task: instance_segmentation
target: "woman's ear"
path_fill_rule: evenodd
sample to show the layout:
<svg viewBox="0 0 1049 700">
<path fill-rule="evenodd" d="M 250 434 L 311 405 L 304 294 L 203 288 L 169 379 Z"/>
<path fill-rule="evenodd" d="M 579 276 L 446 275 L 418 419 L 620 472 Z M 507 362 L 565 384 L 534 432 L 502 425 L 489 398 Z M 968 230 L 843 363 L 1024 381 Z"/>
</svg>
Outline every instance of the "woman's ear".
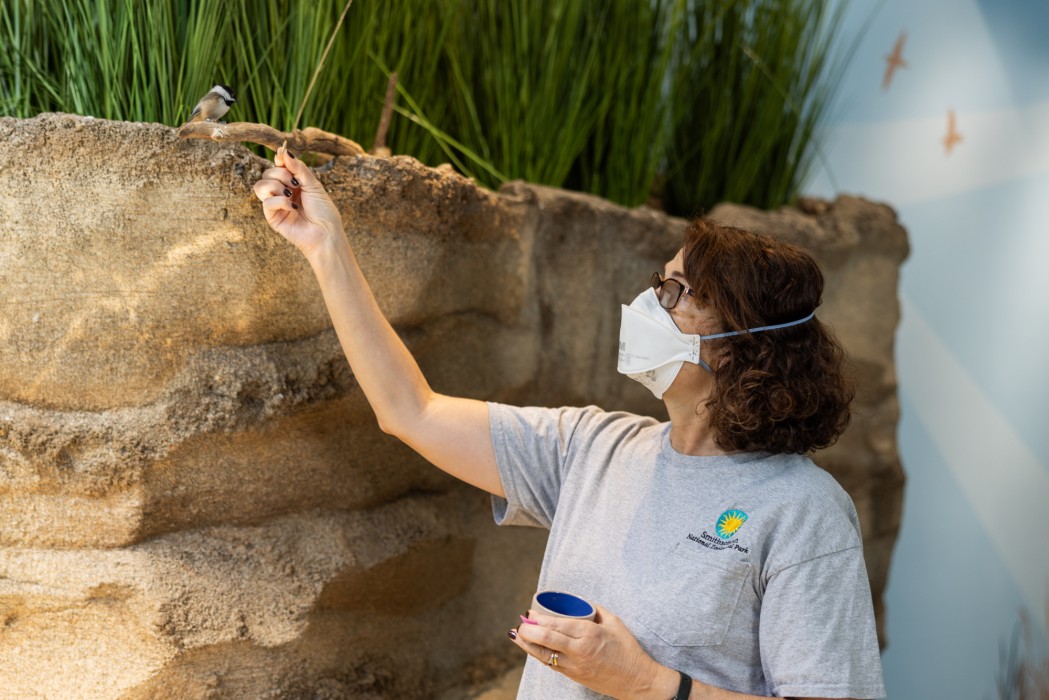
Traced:
<svg viewBox="0 0 1049 700">
<path fill-rule="evenodd" d="M 709 365 L 712 370 L 717 371 L 729 354 L 729 344 L 726 339 L 717 339 L 717 340 L 702 342 L 700 348 L 700 357 Z"/>
</svg>

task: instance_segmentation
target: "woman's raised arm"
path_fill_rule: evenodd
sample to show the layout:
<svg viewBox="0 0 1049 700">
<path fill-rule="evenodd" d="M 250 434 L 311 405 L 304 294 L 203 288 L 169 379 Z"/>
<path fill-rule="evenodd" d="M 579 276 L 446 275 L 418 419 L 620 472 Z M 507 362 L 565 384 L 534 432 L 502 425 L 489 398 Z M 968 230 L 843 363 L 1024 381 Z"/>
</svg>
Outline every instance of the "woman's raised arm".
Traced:
<svg viewBox="0 0 1049 700">
<path fill-rule="evenodd" d="M 481 401 L 445 396 L 432 391 L 415 361 L 378 306 L 346 238 L 338 210 L 309 167 L 281 148 L 275 156 L 275 167 L 265 171 L 253 188 L 269 225 L 297 247 L 311 264 L 345 355 L 358 382 L 375 413 L 382 431 L 396 436 L 441 469 L 462 480 L 497 495 L 504 495 L 491 440 L 487 405 Z"/>
</svg>

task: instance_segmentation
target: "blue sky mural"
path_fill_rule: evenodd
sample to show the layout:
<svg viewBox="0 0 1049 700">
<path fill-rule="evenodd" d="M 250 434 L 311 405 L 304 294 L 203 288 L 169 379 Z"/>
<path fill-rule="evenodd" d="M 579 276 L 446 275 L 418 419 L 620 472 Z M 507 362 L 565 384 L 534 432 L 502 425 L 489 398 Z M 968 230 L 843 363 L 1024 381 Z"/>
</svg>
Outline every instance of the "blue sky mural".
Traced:
<svg viewBox="0 0 1049 700">
<path fill-rule="evenodd" d="M 828 197 L 842 191 L 892 205 L 910 234 L 912 250 L 901 277 L 902 318 L 896 348 L 902 410 L 900 449 L 908 480 L 902 526 L 886 595 L 888 646 L 884 659 L 889 698 L 997 698 L 994 679 L 999 670 L 999 645 L 1010 637 L 1022 608 L 1030 612 L 1044 643 L 1049 565 L 1049 373 L 1049 125 L 1049 0 L 885 0 L 879 4 L 851 1 L 842 37 L 850 37 L 871 20 L 846 76 L 829 126 L 825 157 L 805 191 Z M 883 90 L 887 60 L 900 38 L 903 62 Z M 948 119 L 952 111 L 957 139 L 947 149 Z"/>
</svg>

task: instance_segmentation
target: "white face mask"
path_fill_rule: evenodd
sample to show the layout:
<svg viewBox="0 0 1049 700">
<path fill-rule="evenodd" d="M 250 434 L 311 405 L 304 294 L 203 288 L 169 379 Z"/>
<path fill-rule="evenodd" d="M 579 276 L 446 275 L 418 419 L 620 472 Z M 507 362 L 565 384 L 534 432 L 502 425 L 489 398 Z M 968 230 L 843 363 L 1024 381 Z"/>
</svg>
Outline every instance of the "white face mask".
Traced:
<svg viewBox="0 0 1049 700">
<path fill-rule="evenodd" d="M 685 361 L 701 366 L 708 371 L 712 371 L 708 364 L 700 358 L 701 341 L 737 335 L 747 332 L 758 332 L 797 325 L 813 318 L 814 312 L 797 321 L 753 328 L 748 331 L 732 331 L 709 335 L 684 334 L 678 329 L 668 311 L 661 306 L 655 289 L 650 288 L 643 292 L 628 306 L 622 306 L 622 316 L 618 365 L 618 371 L 643 384 L 659 399 L 671 385 Z"/>
<path fill-rule="evenodd" d="M 636 297 L 629 307 L 623 304 L 618 363 L 618 371 L 643 384 L 659 399 L 675 379 L 685 361 L 699 365 L 701 336 L 681 333 L 667 310 L 660 305 L 655 289 L 649 288 Z"/>
</svg>

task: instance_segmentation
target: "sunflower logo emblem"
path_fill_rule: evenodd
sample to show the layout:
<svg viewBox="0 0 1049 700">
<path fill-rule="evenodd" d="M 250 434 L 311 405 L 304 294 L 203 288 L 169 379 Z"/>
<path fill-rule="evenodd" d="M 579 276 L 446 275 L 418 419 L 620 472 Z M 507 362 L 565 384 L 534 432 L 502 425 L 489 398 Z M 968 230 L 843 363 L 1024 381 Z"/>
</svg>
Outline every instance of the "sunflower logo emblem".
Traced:
<svg viewBox="0 0 1049 700">
<path fill-rule="evenodd" d="M 716 523 L 716 533 L 722 540 L 727 540 L 733 536 L 739 530 L 749 517 L 744 511 L 734 509 L 730 509 L 721 514 Z"/>
</svg>

